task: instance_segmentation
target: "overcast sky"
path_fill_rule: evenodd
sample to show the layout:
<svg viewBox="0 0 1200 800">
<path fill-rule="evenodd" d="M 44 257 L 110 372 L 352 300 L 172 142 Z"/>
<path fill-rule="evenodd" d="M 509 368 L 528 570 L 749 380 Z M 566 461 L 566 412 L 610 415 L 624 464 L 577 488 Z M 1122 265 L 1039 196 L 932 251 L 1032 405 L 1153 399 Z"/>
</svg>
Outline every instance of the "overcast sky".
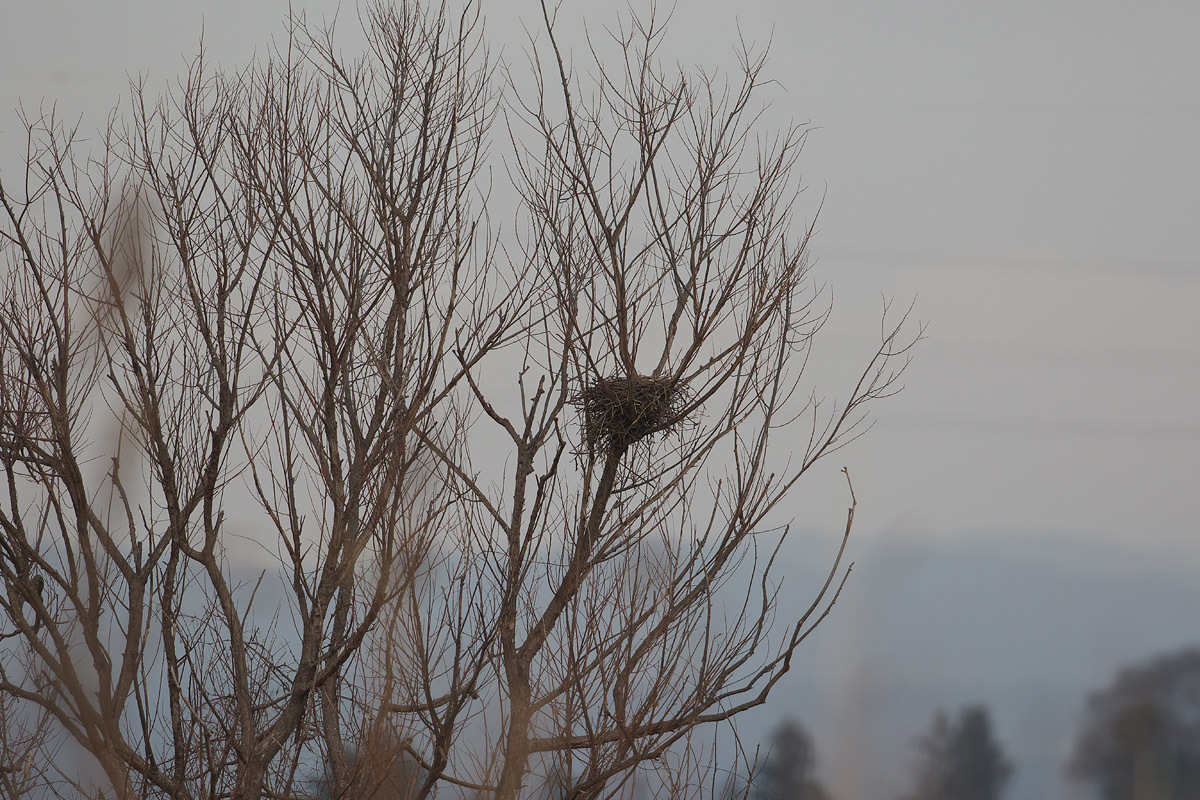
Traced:
<svg viewBox="0 0 1200 800">
<path fill-rule="evenodd" d="M 770 119 L 809 121 L 814 127 L 801 163 L 814 201 L 825 195 L 813 251 L 817 276 L 835 291 L 835 316 L 815 368 L 826 371 L 830 394 L 869 353 L 883 296 L 910 303 L 930 327 L 901 395 L 878 409 L 876 429 L 811 482 L 796 504 L 803 525 L 835 526 L 845 507 L 837 466 L 850 466 L 860 501 L 857 555 L 866 559 L 902 541 L 966 543 L 1012 536 L 1008 557 L 1033 563 L 1080 548 L 1122 548 L 1136 553 L 1152 581 L 1156 559 L 1173 570 L 1200 570 L 1200 321 L 1200 46 L 1200 4 L 1183 2 L 857 2 L 853 1 L 694 3 L 679 0 L 670 52 L 685 61 L 731 67 L 733 35 L 773 47 L 770 74 L 780 82 Z M 14 107 L 56 101 L 62 114 L 86 113 L 92 126 L 126 92 L 128 72 L 166 80 L 182 71 L 202 32 L 213 57 L 236 65 L 280 30 L 285 0 L 73 3 L 8 3 L 0 32 L 0 166 L 10 176 L 20 133 Z M 485 4 L 485 15 L 506 55 L 519 52 L 518 17 L 538 21 L 531 0 Z M 570 0 L 560 15 L 602 26 L 614 18 L 599 3 Z M 329 15 L 335 4 L 293 3 Z"/>
</svg>

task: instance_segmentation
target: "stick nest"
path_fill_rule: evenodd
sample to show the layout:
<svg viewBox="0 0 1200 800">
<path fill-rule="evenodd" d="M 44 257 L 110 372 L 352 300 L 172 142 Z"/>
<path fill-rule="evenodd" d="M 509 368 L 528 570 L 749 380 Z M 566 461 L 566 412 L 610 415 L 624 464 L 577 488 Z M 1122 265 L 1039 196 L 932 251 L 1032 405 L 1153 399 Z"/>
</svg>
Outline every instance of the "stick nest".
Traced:
<svg viewBox="0 0 1200 800">
<path fill-rule="evenodd" d="M 627 448 L 653 434 L 668 430 L 680 422 L 687 394 L 675 381 L 666 378 L 636 375 L 601 378 L 583 390 L 573 399 L 583 412 L 583 430 L 588 447 L 594 451 L 599 448 L 616 453 L 623 453 Z"/>
</svg>

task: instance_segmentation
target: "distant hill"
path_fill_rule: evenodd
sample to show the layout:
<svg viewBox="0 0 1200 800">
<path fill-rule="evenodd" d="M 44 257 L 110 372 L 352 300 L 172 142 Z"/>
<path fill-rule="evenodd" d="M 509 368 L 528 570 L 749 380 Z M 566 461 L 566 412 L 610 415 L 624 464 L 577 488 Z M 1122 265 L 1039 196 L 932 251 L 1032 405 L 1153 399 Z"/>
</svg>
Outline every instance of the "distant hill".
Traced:
<svg viewBox="0 0 1200 800">
<path fill-rule="evenodd" d="M 1118 668 L 1200 640 L 1200 557 L 1139 549 L 1134 538 L 1126 548 L 1047 535 L 977 532 L 951 540 L 930 541 L 894 534 L 860 546 L 852 555 L 857 563 L 843 599 L 823 627 L 806 646 L 774 703 L 743 725 L 743 735 L 765 741 L 768 728 L 781 716 L 796 714 L 815 734 L 824 779 L 840 800 L 895 800 L 909 784 L 913 737 L 925 730 L 936 708 L 984 702 L 992 713 L 999 739 L 1017 766 L 1006 800 L 1041 800 L 1087 796 L 1068 784 L 1062 772 L 1087 692 L 1107 685 Z M 834 545 L 821 537 L 797 535 L 784 554 L 789 565 L 783 602 L 800 604 L 810 597 L 821 562 Z"/>
</svg>

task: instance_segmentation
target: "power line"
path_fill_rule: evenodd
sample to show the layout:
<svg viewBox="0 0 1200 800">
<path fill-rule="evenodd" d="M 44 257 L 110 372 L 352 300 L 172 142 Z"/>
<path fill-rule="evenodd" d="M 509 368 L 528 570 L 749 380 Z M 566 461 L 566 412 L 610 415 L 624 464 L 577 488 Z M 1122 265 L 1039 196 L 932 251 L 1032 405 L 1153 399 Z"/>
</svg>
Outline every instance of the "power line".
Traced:
<svg viewBox="0 0 1200 800">
<path fill-rule="evenodd" d="M 1046 257 L 1030 258 L 1009 255 L 969 253 L 951 253 L 942 251 L 910 249 L 885 251 L 862 248 L 836 248 L 823 248 L 815 254 L 817 264 L 824 262 L 826 266 L 848 263 L 884 269 L 897 264 L 909 267 L 955 267 L 978 270 L 1016 270 L 1043 273 L 1110 273 L 1200 279 L 1200 261 L 1159 257 L 1118 260 L 1079 257 L 1051 258 Z"/>
<path fill-rule="evenodd" d="M 896 426 L 929 429 L 967 429 L 993 432 L 1097 438 L 1129 438 L 1163 440 L 1189 440 L 1188 447 L 1195 446 L 1190 440 L 1200 439 L 1200 428 L 1184 425 L 1158 422 L 1092 421 L 997 415 L 975 417 L 940 415 L 889 414 L 879 416 L 880 429 L 885 430 Z"/>
<path fill-rule="evenodd" d="M 894 98 L 871 104 L 847 104 L 838 100 L 826 101 L 819 97 L 798 96 L 798 101 L 807 112 L 817 111 L 847 114 L 920 116 L 1003 117 L 1026 116 L 1080 119 L 1103 118 L 1109 122 L 1164 118 L 1179 119 L 1200 118 L 1200 103 L 1113 104 L 1105 103 L 1078 103 L 1074 105 L 1051 101 L 1039 102 L 1013 102 L 984 105 L 940 101 L 925 101 L 897 102 Z"/>
</svg>

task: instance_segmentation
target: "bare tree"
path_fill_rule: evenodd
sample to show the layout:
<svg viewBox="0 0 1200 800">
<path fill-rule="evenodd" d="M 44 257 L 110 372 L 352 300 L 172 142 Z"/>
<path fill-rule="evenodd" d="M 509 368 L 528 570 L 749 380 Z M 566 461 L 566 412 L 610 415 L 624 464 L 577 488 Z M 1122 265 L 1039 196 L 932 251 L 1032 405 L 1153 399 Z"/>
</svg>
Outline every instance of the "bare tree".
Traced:
<svg viewBox="0 0 1200 800">
<path fill-rule="evenodd" d="M 708 764 L 696 734 L 765 701 L 807 635 L 828 613 L 846 576 L 840 549 L 809 609 L 781 617 L 772 567 L 787 525 L 777 509 L 812 466 L 862 432 L 865 404 L 894 392 L 917 332 L 901 340 L 904 319 L 885 322 L 880 344 L 844 401 L 826 406 L 806 381 L 803 367 L 829 307 L 807 273 L 811 224 L 797 228 L 795 163 L 805 136 L 802 127 L 767 136 L 758 128 L 764 60 L 746 51 L 732 77 L 659 66 L 660 21 L 635 18 L 592 49 L 594 77 L 573 70 L 549 8 L 528 51 L 536 92 L 496 80 L 475 6 L 456 12 L 408 3 L 364 7 L 365 55 L 346 59 L 329 32 L 292 19 L 288 37 L 265 59 L 238 73 L 212 73 L 201 60 L 162 102 L 139 86 L 125 123 L 115 116 L 94 152 L 53 115 L 31 118 L 24 180 L 0 182 L 6 285 L 0 312 L 0 455 L 6 490 L 0 523 L 4 659 L 0 664 L 6 740 L 43 768 L 40 788 L 121 797 L 300 797 L 319 790 L 332 798 L 387 793 L 475 795 L 597 797 L 629 793 L 637 780 L 673 797 L 697 791 Z M 492 225 L 490 152 L 503 147 L 516 203 L 513 217 Z M 53 772 L 49 746 L 66 740 L 95 762 Z"/>
</svg>

